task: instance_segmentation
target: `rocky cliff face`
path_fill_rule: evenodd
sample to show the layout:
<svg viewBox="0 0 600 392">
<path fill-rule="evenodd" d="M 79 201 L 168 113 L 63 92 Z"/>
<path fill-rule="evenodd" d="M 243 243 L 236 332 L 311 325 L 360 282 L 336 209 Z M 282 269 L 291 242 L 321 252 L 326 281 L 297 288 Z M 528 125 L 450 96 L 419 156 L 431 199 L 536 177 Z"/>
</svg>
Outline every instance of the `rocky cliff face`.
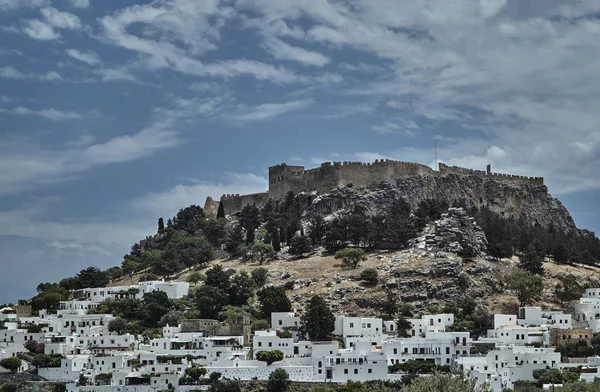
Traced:
<svg viewBox="0 0 600 392">
<path fill-rule="evenodd" d="M 316 197 L 313 201 L 308 213 L 332 214 L 339 210 L 349 209 L 356 205 L 360 205 L 372 213 L 387 207 L 395 198 L 404 197 L 415 209 L 422 200 L 429 199 L 444 200 L 452 206 L 463 205 L 468 208 L 485 208 L 506 217 L 523 217 L 529 225 L 538 224 L 544 226 L 553 225 L 566 233 L 576 230 L 574 220 L 561 202 L 550 195 L 546 186 L 529 183 L 504 182 L 500 179 L 454 174 L 448 174 L 443 176 L 415 176 L 399 179 L 393 182 L 385 182 L 375 186 L 357 189 L 344 187 Z"/>
</svg>

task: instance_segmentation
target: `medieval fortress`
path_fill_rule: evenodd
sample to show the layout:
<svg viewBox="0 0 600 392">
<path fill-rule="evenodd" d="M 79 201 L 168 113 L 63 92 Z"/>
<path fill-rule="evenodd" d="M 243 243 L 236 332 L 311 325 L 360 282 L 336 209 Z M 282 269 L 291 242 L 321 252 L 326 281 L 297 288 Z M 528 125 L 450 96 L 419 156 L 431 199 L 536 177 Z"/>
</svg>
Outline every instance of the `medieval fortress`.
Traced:
<svg viewBox="0 0 600 392">
<path fill-rule="evenodd" d="M 245 206 L 251 204 L 261 205 L 268 199 L 281 199 L 290 191 L 295 193 L 306 192 L 326 193 L 339 187 L 350 187 L 361 188 L 412 176 L 442 176 L 452 174 L 490 178 L 507 182 L 543 185 L 545 181 L 540 177 L 529 177 L 496 173 L 492 173 L 490 164 L 485 171 L 475 170 L 439 163 L 439 170 L 435 170 L 428 166 L 417 163 L 380 159 L 372 163 L 352 162 L 325 162 L 319 167 L 305 171 L 304 166 L 292 166 L 285 163 L 269 167 L 269 188 L 267 192 L 247 195 L 231 194 L 223 195 L 220 200 L 227 214 L 240 210 Z M 220 202 L 208 197 L 204 208 L 207 215 L 216 215 Z"/>
</svg>

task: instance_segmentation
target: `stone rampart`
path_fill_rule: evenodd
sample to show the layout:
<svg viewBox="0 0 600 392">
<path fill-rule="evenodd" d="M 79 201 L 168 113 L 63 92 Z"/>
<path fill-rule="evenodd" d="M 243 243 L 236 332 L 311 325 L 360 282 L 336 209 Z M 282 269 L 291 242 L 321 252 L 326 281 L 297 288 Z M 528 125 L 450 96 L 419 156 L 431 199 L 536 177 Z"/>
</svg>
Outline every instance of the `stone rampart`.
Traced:
<svg viewBox="0 0 600 392">
<path fill-rule="evenodd" d="M 484 177 L 508 182 L 521 183 L 528 183 L 536 185 L 544 185 L 544 181 L 543 177 L 531 177 L 498 173 L 492 173 L 490 167 L 488 167 L 488 171 L 476 170 L 455 166 L 449 166 L 439 162 L 439 169 L 438 173 L 441 175 L 450 174 L 448 173 Z"/>
<path fill-rule="evenodd" d="M 270 196 L 268 192 L 262 192 L 264 193 L 251 194 L 247 195 L 233 194 L 226 194 L 222 195 L 220 200 L 223 204 L 224 210 L 226 214 L 230 214 L 237 211 L 243 209 L 246 205 L 250 205 L 254 204 L 260 206 L 267 201 Z"/>
<path fill-rule="evenodd" d="M 301 166 L 288 166 L 284 164 L 269 167 L 269 194 L 275 198 L 280 198 L 290 191 L 297 193 L 303 191 L 327 192 L 339 186 L 365 187 L 382 182 L 413 175 L 433 175 L 437 174 L 428 166 L 416 163 L 381 159 L 372 163 L 354 162 L 326 162 L 316 169 L 306 170 Z"/>
<path fill-rule="evenodd" d="M 305 170 L 304 166 L 291 166 L 284 163 L 269 167 L 269 192 L 247 195 L 223 195 L 221 199 L 223 203 L 226 215 L 241 210 L 244 206 L 254 204 L 260 207 L 268 198 L 281 199 L 290 191 L 295 193 L 306 192 L 326 193 L 339 187 L 352 187 L 361 188 L 376 185 L 380 183 L 415 176 L 442 176 L 450 174 L 455 174 L 487 178 L 513 183 L 527 183 L 537 185 L 544 185 L 543 178 L 512 175 L 491 172 L 491 168 L 489 164 L 486 170 L 476 170 L 440 163 L 437 171 L 423 164 L 383 159 L 379 159 L 372 163 L 354 162 L 326 162 L 313 169 Z M 215 215 L 219 205 L 209 197 L 205 205 L 205 212 L 209 215 Z"/>
</svg>

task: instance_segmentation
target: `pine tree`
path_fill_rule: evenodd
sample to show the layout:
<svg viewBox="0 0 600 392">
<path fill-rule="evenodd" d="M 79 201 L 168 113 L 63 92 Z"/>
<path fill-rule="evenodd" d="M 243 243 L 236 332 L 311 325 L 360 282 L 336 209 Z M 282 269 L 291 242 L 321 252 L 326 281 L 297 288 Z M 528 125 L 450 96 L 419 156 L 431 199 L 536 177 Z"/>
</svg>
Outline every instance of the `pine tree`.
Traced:
<svg viewBox="0 0 600 392">
<path fill-rule="evenodd" d="M 217 219 L 225 219 L 225 214 L 223 201 L 220 201 L 217 213 Z"/>
<path fill-rule="evenodd" d="M 158 220 L 158 233 L 162 233 L 160 232 L 164 231 L 164 222 L 162 217 L 161 216 Z"/>
<path fill-rule="evenodd" d="M 302 336 L 307 337 L 314 341 L 321 341 L 328 340 L 335 328 L 335 317 L 324 299 L 318 295 L 314 295 L 311 299 L 301 319 L 301 323 L 300 332 Z"/>
<path fill-rule="evenodd" d="M 520 261 L 519 268 L 520 268 L 533 274 L 541 275 L 544 273 L 543 262 L 543 258 L 533 244 L 529 244 L 526 249 L 524 253 L 520 257 Z"/>
</svg>

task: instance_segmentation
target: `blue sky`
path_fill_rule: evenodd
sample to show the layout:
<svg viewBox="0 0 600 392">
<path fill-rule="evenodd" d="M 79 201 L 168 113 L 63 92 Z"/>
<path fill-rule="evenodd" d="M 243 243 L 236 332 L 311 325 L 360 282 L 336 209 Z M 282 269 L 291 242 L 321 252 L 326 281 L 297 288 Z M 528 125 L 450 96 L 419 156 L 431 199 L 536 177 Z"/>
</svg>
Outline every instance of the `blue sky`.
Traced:
<svg viewBox="0 0 600 392">
<path fill-rule="evenodd" d="M 492 162 L 494 171 L 545 177 L 551 193 L 568 205 L 579 226 L 598 231 L 600 140 L 600 83 L 597 74 L 600 64 L 600 1 L 545 0 L 168 0 L 156 1 L 112 0 L 0 0 L 0 303 L 30 297 L 40 281 L 55 281 L 92 264 L 104 268 L 119 264 L 132 243 L 155 231 L 158 216 L 171 217 L 180 207 L 204 203 L 206 196 L 264 191 L 267 187 L 267 166 L 283 162 L 313 167 L 324 161 L 346 161 L 388 158 L 434 164 L 433 144 L 437 134 L 440 161 L 480 169 Z"/>
</svg>

